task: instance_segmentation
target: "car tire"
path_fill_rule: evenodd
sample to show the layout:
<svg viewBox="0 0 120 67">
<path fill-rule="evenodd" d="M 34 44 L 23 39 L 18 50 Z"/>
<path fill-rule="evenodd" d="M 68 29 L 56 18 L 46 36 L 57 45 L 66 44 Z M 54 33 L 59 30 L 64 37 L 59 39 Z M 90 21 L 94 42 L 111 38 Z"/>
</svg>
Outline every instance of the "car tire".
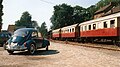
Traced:
<svg viewBox="0 0 120 67">
<path fill-rule="evenodd" d="M 14 51 L 10 50 L 8 50 L 6 51 L 10 54 L 13 54 Z"/>
<path fill-rule="evenodd" d="M 36 49 L 34 44 L 31 44 L 29 50 L 28 48 L 28 53 L 32 55 L 35 53 Z"/>
</svg>

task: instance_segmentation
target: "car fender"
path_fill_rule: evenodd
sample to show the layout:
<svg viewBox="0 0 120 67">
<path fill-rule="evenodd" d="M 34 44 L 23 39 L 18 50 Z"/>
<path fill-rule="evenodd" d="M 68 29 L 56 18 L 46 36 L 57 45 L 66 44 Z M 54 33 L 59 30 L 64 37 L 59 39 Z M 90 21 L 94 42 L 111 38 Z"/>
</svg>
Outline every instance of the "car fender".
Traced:
<svg viewBox="0 0 120 67">
<path fill-rule="evenodd" d="M 45 47 L 50 45 L 49 41 L 46 39 L 45 40 L 44 38 L 42 47 Z"/>
<path fill-rule="evenodd" d="M 29 40 L 25 42 L 26 44 L 27 49 L 30 49 L 30 46 L 32 43 L 35 44 L 36 47 L 36 44 L 34 40 Z"/>
</svg>

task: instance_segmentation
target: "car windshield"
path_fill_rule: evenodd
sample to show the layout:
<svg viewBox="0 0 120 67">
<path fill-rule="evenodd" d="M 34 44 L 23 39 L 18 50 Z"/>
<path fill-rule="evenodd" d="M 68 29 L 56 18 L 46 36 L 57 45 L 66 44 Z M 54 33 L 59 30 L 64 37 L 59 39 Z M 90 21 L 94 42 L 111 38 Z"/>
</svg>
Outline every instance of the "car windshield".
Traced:
<svg viewBox="0 0 120 67">
<path fill-rule="evenodd" d="M 28 35 L 28 31 L 24 30 L 17 30 L 15 31 L 13 36 L 17 36 L 24 37 Z"/>
<path fill-rule="evenodd" d="M 19 36 L 12 36 L 10 40 L 13 42 L 18 42 L 18 43 L 24 40 L 26 38 Z"/>
</svg>

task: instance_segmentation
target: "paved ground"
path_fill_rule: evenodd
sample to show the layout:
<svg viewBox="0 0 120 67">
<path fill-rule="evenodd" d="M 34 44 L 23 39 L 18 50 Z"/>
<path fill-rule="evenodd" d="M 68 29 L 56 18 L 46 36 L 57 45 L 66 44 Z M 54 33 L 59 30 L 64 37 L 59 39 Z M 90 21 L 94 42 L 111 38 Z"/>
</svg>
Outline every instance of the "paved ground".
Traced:
<svg viewBox="0 0 120 67">
<path fill-rule="evenodd" d="M 27 52 L 17 52 L 13 55 L 9 55 L 1 46 L 0 49 L 0 67 L 119 67 L 120 65 L 120 51 L 116 51 L 94 48 L 85 47 L 73 45 L 65 44 L 55 43 L 51 42 L 50 50 L 49 51 L 45 51 L 45 49 L 41 49 L 36 52 L 35 55 L 27 55 Z"/>
</svg>

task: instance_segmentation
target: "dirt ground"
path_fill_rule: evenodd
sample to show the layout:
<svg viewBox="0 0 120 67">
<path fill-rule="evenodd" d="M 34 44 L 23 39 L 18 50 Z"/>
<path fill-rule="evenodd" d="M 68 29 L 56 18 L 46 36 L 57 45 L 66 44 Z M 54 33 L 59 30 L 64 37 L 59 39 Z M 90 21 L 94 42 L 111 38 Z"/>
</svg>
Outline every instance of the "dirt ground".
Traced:
<svg viewBox="0 0 120 67">
<path fill-rule="evenodd" d="M 1 46 L 0 49 L 0 67 L 119 67 L 120 65 L 120 51 L 105 50 L 105 49 L 92 48 L 80 46 L 65 44 L 61 43 L 57 43 L 51 42 L 51 46 L 49 47 L 49 51 L 45 51 L 45 49 L 41 49 L 37 51 L 36 52 L 34 55 L 29 55 L 28 56 L 27 51 L 18 52 L 18 51 L 13 54 L 14 55 L 9 55 L 6 50 L 4 50 Z"/>
</svg>

